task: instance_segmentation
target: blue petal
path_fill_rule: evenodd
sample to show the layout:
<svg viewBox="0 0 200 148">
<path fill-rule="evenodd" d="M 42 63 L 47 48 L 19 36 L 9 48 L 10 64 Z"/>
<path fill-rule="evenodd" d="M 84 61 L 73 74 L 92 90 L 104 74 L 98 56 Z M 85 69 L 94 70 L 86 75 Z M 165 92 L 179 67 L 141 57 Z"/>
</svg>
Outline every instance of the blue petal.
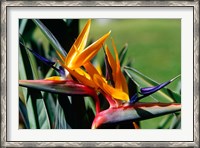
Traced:
<svg viewBox="0 0 200 148">
<path fill-rule="evenodd" d="M 138 96 L 136 92 L 131 98 L 129 102 L 131 104 L 132 104 L 138 101 Z"/>
<path fill-rule="evenodd" d="M 61 66 L 59 66 L 59 74 L 60 72 L 61 76 L 65 76 L 65 71 L 63 67 Z"/>
<path fill-rule="evenodd" d="M 27 49 L 39 59 L 48 65 L 52 66 L 53 65 L 56 63 L 43 57 L 37 53 L 33 50 L 27 47 L 22 43 L 20 42 L 21 45 L 25 47 L 25 49 Z"/>
<path fill-rule="evenodd" d="M 169 84 L 171 81 L 167 81 L 167 82 L 161 84 L 157 86 L 151 87 L 142 88 L 140 89 L 141 93 L 141 94 L 146 95 L 151 94 L 159 90 Z"/>
<path fill-rule="evenodd" d="M 141 94 L 143 95 L 139 97 L 138 96 L 137 101 L 148 96 L 149 95 L 150 95 L 161 89 L 169 84 L 179 77 L 181 76 L 179 75 L 177 76 L 172 79 L 157 86 L 142 88 L 140 90 L 140 94 Z"/>
<path fill-rule="evenodd" d="M 60 65 L 59 69 L 54 66 L 52 66 L 56 63 L 52 61 L 43 57 L 34 51 L 34 50 L 27 47 L 22 43 L 20 42 L 21 45 L 25 47 L 24 48 L 29 50 L 34 56 L 35 54 L 35 58 L 36 57 L 43 62 L 54 69 L 59 73 L 62 75 L 60 76 L 64 76 L 65 75 L 65 71 L 64 70 Z"/>
<path fill-rule="evenodd" d="M 157 86 L 142 88 L 140 89 L 141 93 L 142 94 L 146 96 L 147 95 L 149 95 L 157 91 L 166 86 L 172 82 L 180 76 L 179 74 L 178 76 L 177 76 L 172 79 Z"/>
</svg>

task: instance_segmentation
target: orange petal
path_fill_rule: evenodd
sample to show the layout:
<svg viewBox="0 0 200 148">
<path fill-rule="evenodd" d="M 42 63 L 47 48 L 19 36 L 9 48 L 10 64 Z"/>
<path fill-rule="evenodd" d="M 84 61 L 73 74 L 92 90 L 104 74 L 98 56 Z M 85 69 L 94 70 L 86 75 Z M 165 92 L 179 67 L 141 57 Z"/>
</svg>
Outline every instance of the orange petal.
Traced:
<svg viewBox="0 0 200 148">
<path fill-rule="evenodd" d="M 116 60 L 116 63 L 119 63 L 118 53 L 116 47 L 116 46 L 113 39 L 112 40 L 112 45 L 114 49 L 115 56 Z"/>
<path fill-rule="evenodd" d="M 121 79 L 121 74 L 120 76 L 121 71 L 120 66 L 118 55 L 116 47 L 114 43 L 114 41 L 112 38 L 112 45 L 114 49 L 115 56 L 116 60 L 115 63 L 116 61 L 116 70 L 114 74 L 116 77 L 115 81 L 114 79 L 115 84 L 115 88 L 120 89 L 122 90 Z"/>
<path fill-rule="evenodd" d="M 91 62 L 88 62 L 83 65 L 86 70 L 91 77 L 93 77 L 94 74 L 98 74 L 99 76 L 99 73 L 97 69 L 93 66 Z"/>
<path fill-rule="evenodd" d="M 91 80 L 91 79 L 90 75 L 80 68 L 76 68 L 78 69 L 75 69 L 75 72 L 79 73 L 78 74 L 83 76 L 89 80 Z"/>
<path fill-rule="evenodd" d="M 116 46 L 113 39 L 112 40 L 112 46 L 113 46 L 116 59 L 116 71 L 115 76 L 116 74 L 115 84 L 115 88 L 120 89 L 127 93 L 128 93 L 128 88 L 126 80 L 122 72 L 121 71 L 120 63 L 117 50 L 116 47 Z"/>
<path fill-rule="evenodd" d="M 54 76 L 50 77 L 44 79 L 46 80 L 50 80 L 57 81 L 64 80 L 64 78 L 59 76 Z"/>
<path fill-rule="evenodd" d="M 91 78 L 92 77 L 88 77 L 90 76 L 86 73 L 84 75 L 80 75 L 80 74 L 76 72 L 76 71 L 75 69 L 75 73 L 71 74 L 75 77 L 83 84 L 93 88 L 96 88 L 96 85 L 95 84 Z"/>
<path fill-rule="evenodd" d="M 76 61 L 80 53 L 81 52 L 77 49 L 76 45 L 73 45 L 73 50 L 75 51 L 71 58 L 71 60 L 64 64 L 68 66 L 67 67 L 71 68 L 72 70 L 72 66 L 73 68 L 76 63 Z M 77 68 L 78 68 L 78 67 L 77 66 Z M 74 68 L 73 69 L 74 71 Z"/>
<path fill-rule="evenodd" d="M 118 89 L 114 88 L 109 85 L 105 83 L 103 85 L 104 90 L 114 98 L 117 99 L 125 101 L 129 101 L 129 96 L 124 92 L 120 89 Z"/>
<path fill-rule="evenodd" d="M 94 82 L 98 87 L 103 88 L 103 83 L 105 83 L 103 79 L 101 78 L 102 77 L 96 74 L 94 74 L 93 78 Z"/>
<path fill-rule="evenodd" d="M 110 32 L 109 32 L 95 42 L 82 51 L 78 57 L 74 59 L 71 60 L 73 60 L 75 64 L 71 65 L 70 66 L 71 69 L 75 69 L 83 65 L 92 59 L 97 53 L 102 46 L 105 41 L 110 34 Z"/>
<path fill-rule="evenodd" d="M 91 19 L 89 19 L 86 24 L 84 28 L 78 37 L 74 44 L 75 44 L 80 52 L 82 52 L 82 49 L 83 51 L 87 43 L 87 41 L 89 34 L 91 23 Z"/>
<path fill-rule="evenodd" d="M 128 91 L 128 87 L 126 79 L 122 72 L 120 74 L 121 78 L 122 90 L 128 94 L 129 92 Z"/>
<path fill-rule="evenodd" d="M 73 76 L 79 81 L 83 84 L 93 88 L 96 88 L 96 86 L 94 82 L 93 82 L 91 78 L 86 72 L 79 68 L 75 70 L 72 70 L 63 64 L 62 66 L 66 69 L 67 69 L 69 73 Z"/>
<path fill-rule="evenodd" d="M 119 100 L 123 100 L 128 101 L 129 99 L 128 95 L 124 92 L 118 89 L 116 89 L 106 83 L 106 81 L 102 79 L 102 77 L 96 74 L 94 74 L 93 79 L 96 85 L 102 89 L 105 93 L 109 94 L 114 98 Z"/>
<path fill-rule="evenodd" d="M 84 28 L 81 33 L 80 33 L 78 37 L 72 46 L 65 60 L 65 64 L 68 65 L 68 64 L 72 59 L 73 61 L 74 54 L 76 53 L 76 49 L 74 48 L 74 44 L 80 52 L 85 48 L 87 41 L 89 33 L 91 22 L 91 20 L 89 19 L 86 24 Z"/>
<path fill-rule="evenodd" d="M 98 63 L 95 64 L 96 69 L 101 76 L 102 74 L 101 65 Z"/>
</svg>

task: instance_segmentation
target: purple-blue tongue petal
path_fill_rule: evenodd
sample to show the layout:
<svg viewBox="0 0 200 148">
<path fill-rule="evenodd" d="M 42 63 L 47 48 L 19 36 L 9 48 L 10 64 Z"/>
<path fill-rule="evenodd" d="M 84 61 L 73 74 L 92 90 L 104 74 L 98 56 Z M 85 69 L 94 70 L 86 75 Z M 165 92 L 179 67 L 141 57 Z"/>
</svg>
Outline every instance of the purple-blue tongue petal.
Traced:
<svg viewBox="0 0 200 148">
<path fill-rule="evenodd" d="M 22 43 L 20 42 L 21 45 L 25 47 L 24 48 L 28 50 L 37 58 L 47 65 L 51 67 L 57 71 L 59 73 L 60 73 L 61 76 L 64 76 L 65 75 L 65 71 L 64 70 L 60 65 L 59 69 L 54 66 L 55 62 L 52 61 L 43 57 L 36 52 L 32 49 L 27 47 Z"/>
<path fill-rule="evenodd" d="M 141 93 L 141 94 L 146 95 L 151 94 L 159 90 L 164 87 L 170 83 L 170 81 L 163 83 L 157 86 L 151 87 L 142 88 L 140 89 Z"/>
<path fill-rule="evenodd" d="M 131 98 L 129 103 L 132 104 L 136 102 L 137 102 L 138 98 L 138 94 L 136 92 Z"/>
<path fill-rule="evenodd" d="M 59 66 L 59 74 L 60 72 L 61 76 L 65 76 L 65 71 L 63 67 L 61 66 Z"/>
<path fill-rule="evenodd" d="M 52 61 L 43 57 L 37 53 L 32 49 L 27 47 L 22 43 L 20 42 L 21 45 L 24 46 L 25 49 L 27 49 L 33 54 L 40 60 L 44 62 L 46 64 L 51 66 L 55 64 L 56 63 Z"/>
<path fill-rule="evenodd" d="M 158 91 L 172 82 L 177 78 L 181 75 L 179 75 L 174 78 L 168 81 L 156 86 L 150 87 L 141 88 L 140 90 L 140 94 L 143 96 L 138 96 L 136 92 L 135 96 L 134 94 L 130 100 L 129 104 L 133 104 L 139 100 L 148 96 L 156 92 L 157 91 Z"/>
<path fill-rule="evenodd" d="M 140 90 L 141 94 L 145 95 L 149 95 L 161 89 L 166 86 L 172 82 L 177 78 L 181 75 L 179 75 L 170 80 L 161 84 L 156 86 L 150 87 L 141 88 Z"/>
</svg>

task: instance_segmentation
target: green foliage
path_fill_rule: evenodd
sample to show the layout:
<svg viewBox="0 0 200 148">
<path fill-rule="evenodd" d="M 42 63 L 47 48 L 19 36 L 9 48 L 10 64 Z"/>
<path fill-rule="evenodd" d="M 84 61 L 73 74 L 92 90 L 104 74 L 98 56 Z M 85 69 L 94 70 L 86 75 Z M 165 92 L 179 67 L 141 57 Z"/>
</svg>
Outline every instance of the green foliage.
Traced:
<svg viewBox="0 0 200 148">
<path fill-rule="evenodd" d="M 55 113 L 55 129 L 71 129 L 70 125 L 66 122 L 65 117 L 64 111 L 63 110 L 58 100 L 57 100 L 56 104 Z"/>
<path fill-rule="evenodd" d="M 22 102 L 20 106 L 20 113 L 24 120 L 21 124 L 25 124 L 25 128 L 37 129 L 35 128 L 43 128 L 47 129 L 52 128 L 69 128 L 68 124 L 65 120 L 65 116 L 62 109 L 58 103 L 56 103 L 57 98 L 52 94 L 46 92 L 36 91 L 34 89 L 34 94 L 32 89 L 28 88 L 19 87 L 19 97 Z M 22 19 L 19 26 L 21 37 L 20 35 L 20 40 L 24 43 L 25 47 L 20 46 L 19 51 L 19 80 L 35 79 L 39 79 L 50 76 L 54 74 L 54 70 L 48 67 L 48 69 L 44 70 L 47 66 L 38 61 L 28 50 L 26 50 L 26 46 L 35 47 L 40 53 L 47 50 L 49 52 L 44 52 L 44 57 L 50 57 L 51 48 L 46 49 L 44 45 L 48 44 L 51 45 L 51 44 L 59 50 L 63 50 L 61 46 L 54 36 L 50 32 L 48 29 L 41 25 L 39 20 L 34 22 L 40 27 L 44 27 L 44 28 L 40 29 L 49 33 L 45 33 L 49 37 L 47 41 L 40 44 L 39 40 L 35 39 L 35 34 L 37 31 L 39 35 L 40 34 L 32 21 L 26 19 Z M 23 38 L 22 40 L 21 35 Z"/>
</svg>

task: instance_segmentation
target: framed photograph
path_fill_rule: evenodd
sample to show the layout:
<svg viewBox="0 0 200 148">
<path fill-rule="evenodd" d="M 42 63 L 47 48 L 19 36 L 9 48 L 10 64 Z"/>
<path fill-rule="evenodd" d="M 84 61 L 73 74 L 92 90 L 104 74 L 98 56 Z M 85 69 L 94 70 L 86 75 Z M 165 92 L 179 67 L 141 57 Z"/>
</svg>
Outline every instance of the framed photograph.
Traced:
<svg viewBox="0 0 200 148">
<path fill-rule="evenodd" d="M 21 147 L 33 146 L 38 147 L 56 147 L 60 146 L 71 147 L 117 147 L 166 147 L 170 146 L 179 147 L 185 146 L 194 147 L 199 147 L 199 44 L 199 2 L 195 1 L 183 1 L 178 2 L 172 1 L 59 1 L 1 1 L 1 111 L 1 147 L 8 147 L 16 146 Z"/>
</svg>

